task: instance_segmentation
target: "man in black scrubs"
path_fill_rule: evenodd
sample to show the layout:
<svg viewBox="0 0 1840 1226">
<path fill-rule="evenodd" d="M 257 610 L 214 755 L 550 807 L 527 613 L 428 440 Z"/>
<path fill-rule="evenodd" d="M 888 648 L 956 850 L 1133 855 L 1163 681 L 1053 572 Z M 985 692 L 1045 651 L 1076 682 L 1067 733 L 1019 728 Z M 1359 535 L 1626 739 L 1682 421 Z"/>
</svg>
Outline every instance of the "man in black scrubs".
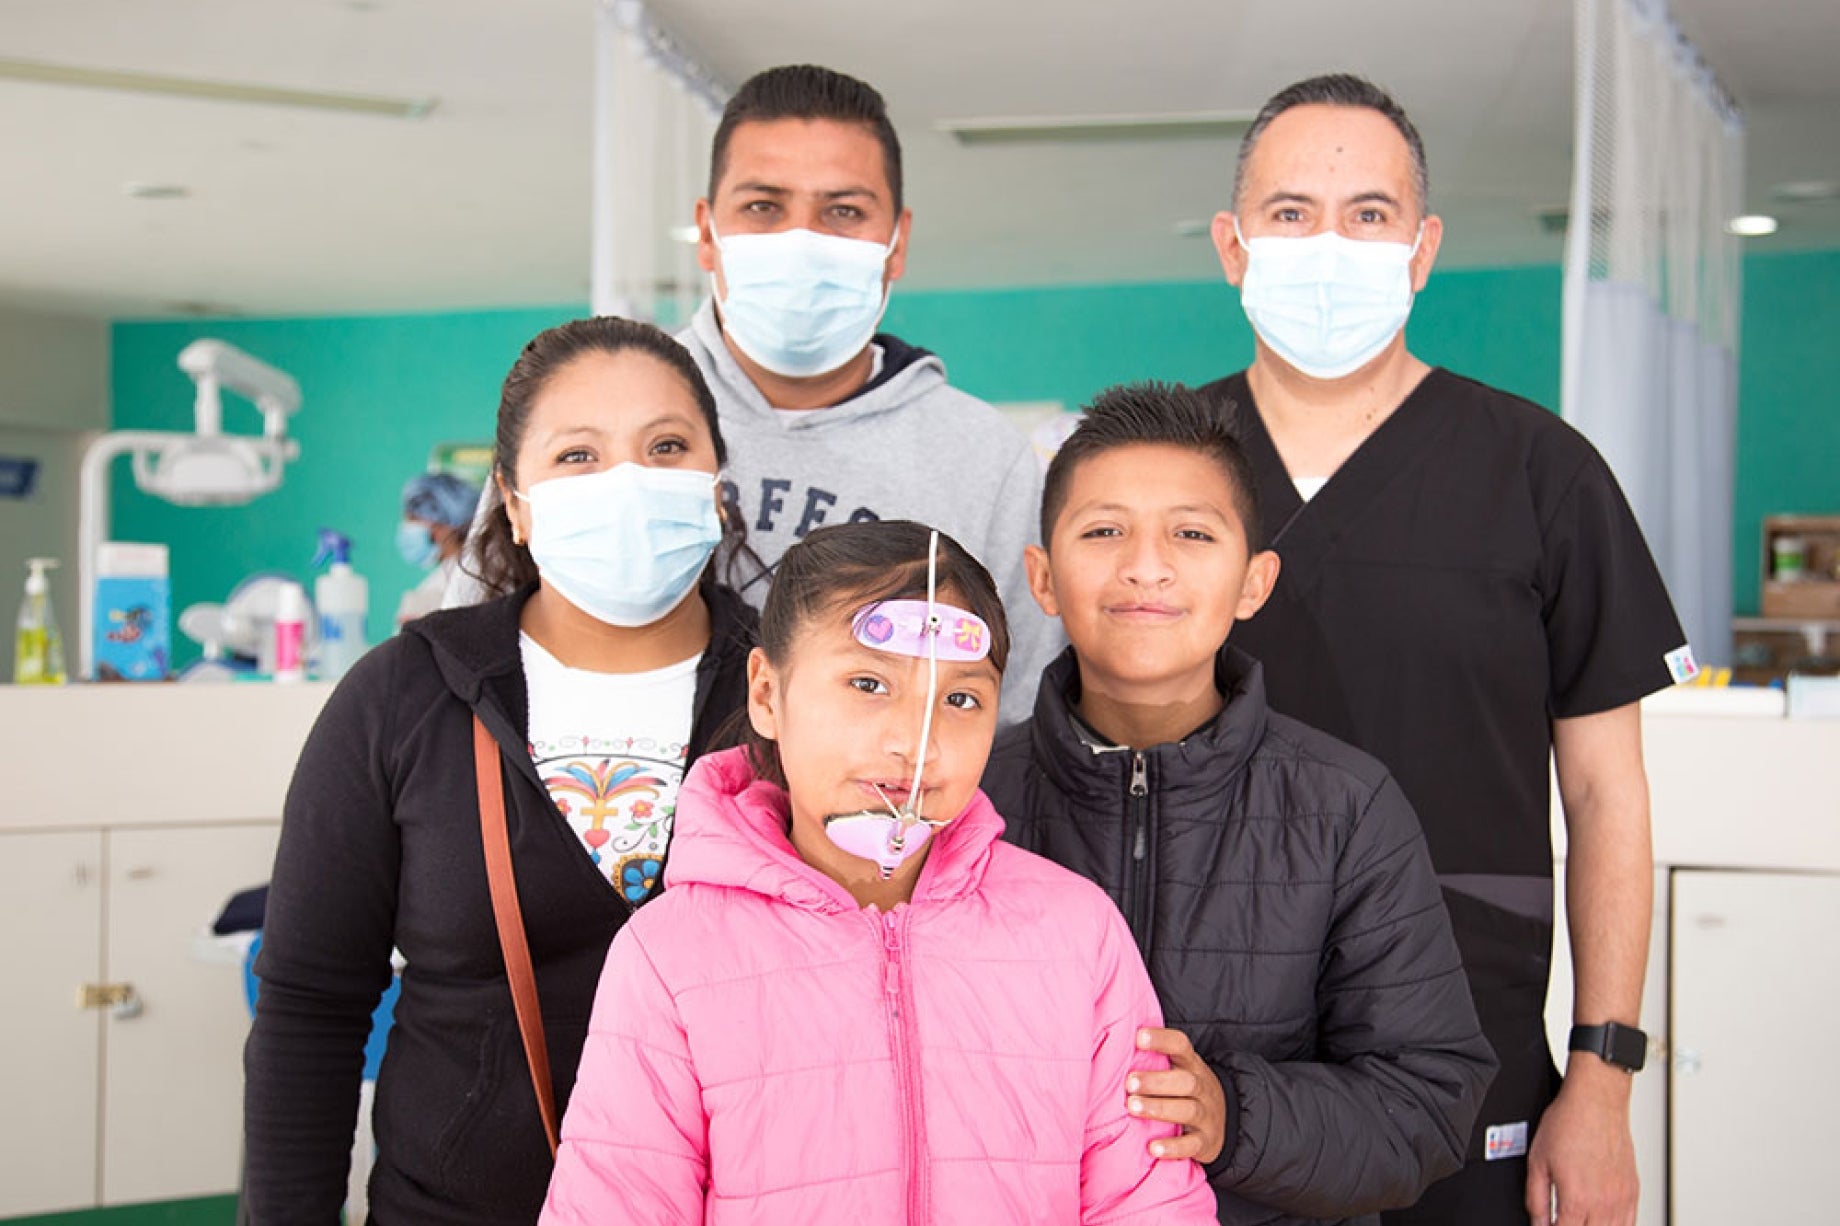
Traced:
<svg viewBox="0 0 1840 1226">
<path fill-rule="evenodd" d="M 1695 670 L 1659 575 L 1613 476 L 1587 441 L 1543 408 L 1422 362 L 1407 350 L 1402 328 L 1437 256 L 1442 221 L 1427 212 L 1424 153 L 1418 134 L 1392 98 L 1363 80 L 1335 75 L 1293 85 L 1269 101 L 1242 143 L 1231 211 L 1215 217 L 1211 235 L 1259 338 L 1252 367 L 1208 387 L 1217 404 L 1237 415 L 1284 570 L 1270 603 L 1233 640 L 1264 663 L 1272 706 L 1373 753 L 1392 770 L 1423 821 L 1483 1024 L 1503 1065 L 1470 1144 L 1469 1165 L 1388 1223 L 1545 1223 L 1553 1198 L 1561 1223 L 1633 1223 L 1638 1188 L 1629 1125 L 1630 1067 L 1641 1062 L 1638 1020 L 1652 901 L 1652 863 L 1637 701 Z M 1561 1083 L 1547 1049 L 1542 1017 L 1554 923 L 1548 763 L 1555 760 L 1568 832 L 1568 915 L 1576 964 L 1573 1048 Z"/>
</svg>

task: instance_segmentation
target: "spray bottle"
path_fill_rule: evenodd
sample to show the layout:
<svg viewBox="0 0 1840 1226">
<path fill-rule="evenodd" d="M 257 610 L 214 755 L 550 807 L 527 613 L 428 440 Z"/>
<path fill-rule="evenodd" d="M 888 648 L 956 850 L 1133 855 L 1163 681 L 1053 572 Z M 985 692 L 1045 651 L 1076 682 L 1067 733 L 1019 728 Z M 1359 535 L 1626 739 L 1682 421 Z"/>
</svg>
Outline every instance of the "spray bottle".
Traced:
<svg viewBox="0 0 1840 1226">
<path fill-rule="evenodd" d="M 314 600 L 320 617 L 320 634 L 316 673 L 321 679 L 337 680 L 366 652 L 365 629 L 368 607 L 368 581 L 354 571 L 350 563 L 351 542 L 346 536 L 331 529 L 321 529 L 314 565 L 330 560 L 329 568 L 315 582 Z"/>
<path fill-rule="evenodd" d="M 29 573 L 18 617 L 13 681 L 19 684 L 63 684 L 67 680 L 62 640 L 55 618 L 45 570 L 60 565 L 55 558 L 33 558 L 28 560 Z"/>
</svg>

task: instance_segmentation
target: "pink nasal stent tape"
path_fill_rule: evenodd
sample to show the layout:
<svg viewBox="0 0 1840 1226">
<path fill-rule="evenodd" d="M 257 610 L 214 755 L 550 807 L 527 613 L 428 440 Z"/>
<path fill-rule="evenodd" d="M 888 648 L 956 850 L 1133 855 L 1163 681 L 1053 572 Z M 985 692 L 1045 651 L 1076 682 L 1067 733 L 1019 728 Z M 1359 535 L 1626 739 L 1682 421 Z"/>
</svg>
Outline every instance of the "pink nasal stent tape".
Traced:
<svg viewBox="0 0 1840 1226">
<path fill-rule="evenodd" d="M 852 631 L 857 640 L 870 648 L 928 661 L 928 691 L 911 785 L 904 803 L 898 808 L 883 795 L 888 812 L 868 810 L 826 817 L 825 832 L 841 850 L 876 863 L 884 880 L 926 845 L 935 830 L 949 819 L 929 818 L 918 812 L 924 760 L 937 693 L 937 662 L 973 662 L 986 658 L 990 648 L 989 626 L 977 615 L 937 601 L 938 531 L 933 531 L 929 543 L 927 600 L 888 600 L 865 606 L 852 617 Z"/>
</svg>

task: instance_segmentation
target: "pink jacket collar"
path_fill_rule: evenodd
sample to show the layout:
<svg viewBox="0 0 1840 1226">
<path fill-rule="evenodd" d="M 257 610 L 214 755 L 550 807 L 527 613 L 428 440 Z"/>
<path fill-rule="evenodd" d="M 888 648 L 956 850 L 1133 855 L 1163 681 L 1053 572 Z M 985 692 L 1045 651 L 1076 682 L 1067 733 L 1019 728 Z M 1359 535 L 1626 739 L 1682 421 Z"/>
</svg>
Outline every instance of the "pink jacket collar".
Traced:
<svg viewBox="0 0 1840 1226">
<path fill-rule="evenodd" d="M 828 912 L 858 909 L 855 901 L 845 888 L 799 859 L 788 840 L 789 800 L 781 788 L 756 778 L 743 748 L 706 754 L 693 764 L 679 791 L 665 875 L 667 888 L 694 882 L 749 890 L 805 909 Z M 915 889 L 914 901 L 947 901 L 973 892 L 981 882 L 993 846 L 1004 828 L 1003 821 L 980 789 L 955 819 L 937 832 Z"/>
</svg>

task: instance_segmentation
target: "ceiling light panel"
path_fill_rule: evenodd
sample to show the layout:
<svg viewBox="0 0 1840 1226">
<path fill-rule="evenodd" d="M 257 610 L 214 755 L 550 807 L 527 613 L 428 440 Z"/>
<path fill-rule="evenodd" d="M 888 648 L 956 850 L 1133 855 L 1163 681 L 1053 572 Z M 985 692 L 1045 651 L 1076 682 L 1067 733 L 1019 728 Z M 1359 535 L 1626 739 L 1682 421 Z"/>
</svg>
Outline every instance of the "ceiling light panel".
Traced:
<svg viewBox="0 0 1840 1226">
<path fill-rule="evenodd" d="M 422 119 L 436 107 L 436 98 L 405 99 L 382 96 L 294 89 L 110 69 L 99 69 L 37 61 L 0 57 L 0 80 L 46 84 L 242 104 L 269 105 L 405 119 Z"/>
<path fill-rule="evenodd" d="M 1250 126 L 1255 115 L 1245 112 L 1195 112 L 1187 113 L 988 118 L 941 120 L 935 126 L 966 145 L 1033 143 L 1093 143 L 1187 139 L 1239 140 Z"/>
</svg>

